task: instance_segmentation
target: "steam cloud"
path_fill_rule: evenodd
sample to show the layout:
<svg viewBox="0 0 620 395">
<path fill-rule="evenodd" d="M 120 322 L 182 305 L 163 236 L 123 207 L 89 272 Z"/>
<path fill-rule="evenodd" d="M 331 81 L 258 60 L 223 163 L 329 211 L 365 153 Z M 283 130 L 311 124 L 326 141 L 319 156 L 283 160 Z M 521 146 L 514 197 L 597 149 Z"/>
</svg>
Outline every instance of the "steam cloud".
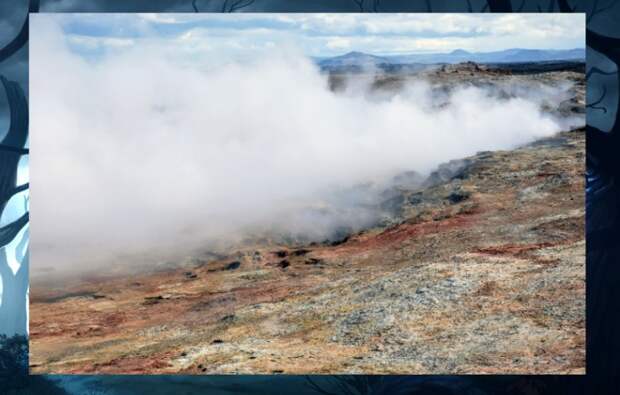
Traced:
<svg viewBox="0 0 620 395">
<path fill-rule="evenodd" d="M 219 238 L 236 237 L 250 226 L 273 226 L 293 232 L 307 232 L 314 240 L 324 238 L 338 226 L 355 226 L 371 220 L 374 214 L 353 208 L 365 207 L 367 197 L 341 191 L 361 183 L 388 179 L 401 171 L 414 170 L 425 175 L 443 161 L 464 157 L 482 150 L 507 149 L 560 131 L 561 124 L 538 110 L 541 100 L 557 96 L 558 92 L 532 91 L 504 101 L 482 88 L 460 88 L 443 99 L 435 97 L 429 85 L 415 82 L 397 94 L 383 97 L 366 94 L 367 81 L 352 82 L 344 93 L 330 92 L 327 79 L 312 62 L 293 48 L 280 49 L 243 62 L 223 58 L 213 62 L 179 60 L 164 43 L 128 49 L 91 62 L 69 51 L 59 30 L 42 24 L 31 40 L 32 252 L 34 268 L 47 266 L 77 268 L 117 259 L 121 254 L 160 251 L 180 254 Z M 327 201 L 340 208 L 333 216 L 316 217 L 301 209 Z M 449 104 L 437 106 L 440 99 Z"/>
</svg>

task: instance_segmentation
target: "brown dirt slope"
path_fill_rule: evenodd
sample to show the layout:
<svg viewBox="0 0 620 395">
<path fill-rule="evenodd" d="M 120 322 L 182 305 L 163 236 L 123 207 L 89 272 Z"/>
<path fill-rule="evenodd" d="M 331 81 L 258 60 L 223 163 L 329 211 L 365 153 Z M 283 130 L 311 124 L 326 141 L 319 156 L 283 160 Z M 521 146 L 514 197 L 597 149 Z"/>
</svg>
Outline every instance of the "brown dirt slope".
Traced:
<svg viewBox="0 0 620 395">
<path fill-rule="evenodd" d="M 356 234 L 338 245 L 318 244 L 303 246 L 256 246 L 239 251 L 225 259 L 199 261 L 191 266 L 136 277 L 87 281 L 59 290 L 33 286 L 30 313 L 31 368 L 33 373 L 393 373 L 416 374 L 439 373 L 585 373 L 584 131 L 578 129 L 514 150 L 481 153 L 451 167 L 449 172 L 435 175 L 423 190 L 401 190 L 393 203 L 399 215 L 393 223 Z"/>
</svg>

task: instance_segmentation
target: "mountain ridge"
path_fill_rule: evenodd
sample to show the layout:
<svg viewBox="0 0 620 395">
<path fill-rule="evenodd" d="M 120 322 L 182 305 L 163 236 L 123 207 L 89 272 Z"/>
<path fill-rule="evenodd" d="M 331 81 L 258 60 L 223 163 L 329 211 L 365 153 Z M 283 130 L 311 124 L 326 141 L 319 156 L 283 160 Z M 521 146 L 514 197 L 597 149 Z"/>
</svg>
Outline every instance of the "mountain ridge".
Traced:
<svg viewBox="0 0 620 395">
<path fill-rule="evenodd" d="M 576 48 L 564 50 L 550 50 L 516 48 L 512 48 L 499 51 L 483 52 L 471 52 L 461 49 L 456 49 L 450 52 L 442 53 L 391 55 L 378 55 L 357 51 L 351 51 L 342 55 L 313 59 L 321 68 L 328 69 L 342 67 L 361 67 L 385 65 L 424 64 L 451 64 L 464 62 L 489 63 L 508 63 L 562 61 L 585 61 L 585 48 Z"/>
</svg>

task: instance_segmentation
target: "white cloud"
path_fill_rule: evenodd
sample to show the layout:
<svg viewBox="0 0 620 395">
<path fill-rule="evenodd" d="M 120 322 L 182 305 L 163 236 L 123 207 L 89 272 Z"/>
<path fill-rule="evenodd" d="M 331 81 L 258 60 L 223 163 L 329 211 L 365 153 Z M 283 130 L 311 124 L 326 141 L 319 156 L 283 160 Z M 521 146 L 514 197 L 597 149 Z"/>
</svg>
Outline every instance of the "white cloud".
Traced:
<svg viewBox="0 0 620 395">
<path fill-rule="evenodd" d="M 135 44 L 135 40 L 127 38 L 105 37 L 98 37 L 74 35 L 68 35 L 67 40 L 70 44 L 74 45 L 79 46 L 85 49 L 114 48 L 124 48 L 132 46 Z"/>
<path fill-rule="evenodd" d="M 236 40 L 233 46 L 260 48 L 266 46 L 266 42 L 294 41 L 310 55 L 335 55 L 340 48 L 352 48 L 363 51 L 378 51 L 383 54 L 407 51 L 448 51 L 461 48 L 473 51 L 491 51 L 517 47 L 566 49 L 585 46 L 585 17 L 581 14 L 349 14 L 260 14 L 244 13 L 235 15 L 221 14 L 119 14 L 109 17 L 90 14 L 81 20 L 101 27 L 108 23 L 111 37 L 119 37 L 121 29 L 132 29 L 136 36 L 146 41 L 154 38 L 185 41 L 189 48 L 196 50 L 208 47 L 214 50 L 223 50 L 233 36 Z M 57 16 L 62 21 L 75 20 L 81 16 Z M 167 33 L 158 33 L 154 27 L 159 25 L 165 26 Z M 363 47 L 366 42 L 378 46 Z M 88 33 L 72 32 L 75 36 Z"/>
<path fill-rule="evenodd" d="M 333 37 L 335 38 L 331 38 L 327 39 L 326 47 L 335 50 L 349 50 L 351 47 L 351 40 L 347 38 L 339 37 Z"/>
<path fill-rule="evenodd" d="M 163 13 L 143 13 L 141 14 L 137 14 L 139 18 L 141 18 L 146 21 L 150 22 L 166 24 L 176 24 L 185 22 L 189 19 L 180 17 L 179 14 Z"/>
</svg>

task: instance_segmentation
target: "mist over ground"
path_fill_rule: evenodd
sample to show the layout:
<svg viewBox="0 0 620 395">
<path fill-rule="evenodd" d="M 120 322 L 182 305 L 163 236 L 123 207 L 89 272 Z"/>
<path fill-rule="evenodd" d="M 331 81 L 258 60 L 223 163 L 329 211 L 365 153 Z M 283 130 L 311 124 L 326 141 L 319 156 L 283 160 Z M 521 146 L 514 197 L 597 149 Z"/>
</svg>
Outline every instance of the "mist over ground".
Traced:
<svg viewBox="0 0 620 395">
<path fill-rule="evenodd" d="M 175 56 L 175 49 L 164 43 L 130 46 L 120 51 L 103 55 L 95 61 L 85 59 L 69 49 L 58 26 L 40 21 L 30 43 L 31 115 L 32 268 L 83 268 L 118 260 L 129 254 L 185 254 L 217 240 L 237 240 L 258 229 L 273 229 L 319 241 L 331 237 L 336 229 L 365 227 L 379 216 L 376 206 L 380 188 L 399 173 L 413 170 L 425 176 L 440 163 L 486 150 L 508 149 L 560 131 L 566 124 L 540 111 L 541 102 L 561 102 L 568 87 L 515 87 L 511 96 L 500 98 L 495 90 L 465 86 L 440 96 L 425 82 L 412 83 L 394 95 L 376 95 L 368 92 L 373 79 L 366 76 L 351 80 L 343 92 L 331 92 L 326 75 L 293 44 L 242 59 L 226 58 L 193 60 Z M 361 185 L 379 185 L 372 188 L 355 189 Z"/>
</svg>

